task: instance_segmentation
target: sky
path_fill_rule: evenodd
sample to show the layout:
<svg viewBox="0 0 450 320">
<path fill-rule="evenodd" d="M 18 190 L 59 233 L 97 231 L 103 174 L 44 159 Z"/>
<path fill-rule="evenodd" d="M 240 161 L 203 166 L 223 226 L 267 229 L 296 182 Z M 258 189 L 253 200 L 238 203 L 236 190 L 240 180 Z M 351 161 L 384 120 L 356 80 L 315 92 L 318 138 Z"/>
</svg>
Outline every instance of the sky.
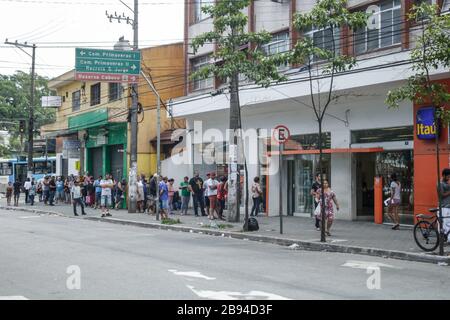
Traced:
<svg viewBox="0 0 450 320">
<path fill-rule="evenodd" d="M 133 12 L 118 0 L 0 0 L 0 74 L 13 74 L 17 69 L 29 73 L 31 69 L 31 57 L 16 47 L 4 43 L 6 38 L 11 42 L 18 41 L 22 43 L 36 44 L 36 71 L 39 75 L 53 78 L 75 68 L 75 47 L 90 47 L 102 49 L 111 49 L 121 36 L 133 43 L 133 37 L 132 26 L 123 22 L 109 21 L 105 12 L 133 17 Z M 141 48 L 163 44 L 183 41 L 184 29 L 184 0 L 139 0 L 139 47 Z M 121 0 L 133 9 L 134 0 Z M 31 56 L 32 49 L 22 48 Z"/>
</svg>

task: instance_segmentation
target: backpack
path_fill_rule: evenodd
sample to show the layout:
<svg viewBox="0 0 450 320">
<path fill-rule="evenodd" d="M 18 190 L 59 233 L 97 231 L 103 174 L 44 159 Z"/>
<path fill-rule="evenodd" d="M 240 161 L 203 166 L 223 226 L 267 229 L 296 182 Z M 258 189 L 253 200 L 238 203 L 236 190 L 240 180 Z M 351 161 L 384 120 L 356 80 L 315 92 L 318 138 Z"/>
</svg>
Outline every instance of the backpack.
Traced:
<svg viewBox="0 0 450 320">
<path fill-rule="evenodd" d="M 259 230 L 259 226 L 258 222 L 255 217 L 250 217 L 248 220 L 248 231 L 257 231 Z"/>
</svg>

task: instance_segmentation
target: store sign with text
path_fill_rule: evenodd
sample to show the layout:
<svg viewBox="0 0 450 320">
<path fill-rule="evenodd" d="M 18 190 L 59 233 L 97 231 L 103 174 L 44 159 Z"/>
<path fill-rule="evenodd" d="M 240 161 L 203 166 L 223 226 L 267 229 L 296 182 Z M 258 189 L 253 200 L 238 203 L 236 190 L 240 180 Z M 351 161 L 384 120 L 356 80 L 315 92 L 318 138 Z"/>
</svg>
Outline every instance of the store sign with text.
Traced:
<svg viewBox="0 0 450 320">
<path fill-rule="evenodd" d="M 423 108 L 418 109 L 416 116 L 416 130 L 417 138 L 423 140 L 432 140 L 436 138 L 436 129 L 435 108 L 431 106 L 421 107 Z"/>
</svg>

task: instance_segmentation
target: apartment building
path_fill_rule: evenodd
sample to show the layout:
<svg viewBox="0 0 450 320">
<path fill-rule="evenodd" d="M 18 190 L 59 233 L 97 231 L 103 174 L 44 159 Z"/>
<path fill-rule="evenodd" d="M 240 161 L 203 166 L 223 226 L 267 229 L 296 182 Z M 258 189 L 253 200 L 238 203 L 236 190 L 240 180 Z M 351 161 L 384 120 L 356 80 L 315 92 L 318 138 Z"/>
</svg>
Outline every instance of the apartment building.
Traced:
<svg viewBox="0 0 450 320">
<path fill-rule="evenodd" d="M 352 72 L 340 74 L 335 78 L 334 89 L 337 97 L 330 106 L 324 119 L 325 153 L 325 165 L 323 171 L 338 197 L 341 209 L 336 219 L 375 221 L 376 216 L 375 189 L 382 187 L 384 199 L 388 197 L 389 175 L 395 172 L 400 178 L 402 189 L 401 223 L 412 224 L 414 213 L 435 205 L 437 200 L 433 192 L 435 180 L 425 177 L 433 175 L 433 142 L 420 139 L 415 128 L 417 111 L 422 107 L 405 102 L 396 110 L 389 109 L 384 102 L 388 91 L 403 84 L 412 73 L 409 54 L 420 27 L 406 20 L 406 14 L 413 4 L 412 0 L 384 0 L 380 1 L 350 0 L 347 7 L 353 11 L 375 10 L 375 27 L 353 31 L 343 28 L 335 45 L 344 53 L 355 56 L 359 63 Z M 309 82 L 305 81 L 309 72 L 302 66 L 285 66 L 281 69 L 290 81 L 266 88 L 258 87 L 242 78 L 240 96 L 243 131 L 254 129 L 258 132 L 257 149 L 246 149 L 247 157 L 255 159 L 249 164 L 249 177 L 260 176 L 265 186 L 265 210 L 267 215 L 277 215 L 279 211 L 279 194 L 282 194 L 284 215 L 311 216 L 314 206 L 310 192 L 315 173 L 318 173 L 318 125 L 311 106 Z M 215 49 L 214 44 L 207 44 L 194 55 L 190 46 L 190 39 L 212 29 L 212 19 L 199 10 L 211 1 L 185 0 L 185 78 L 188 83 L 184 97 L 175 100 L 174 115 L 186 119 L 187 130 L 192 133 L 186 158 L 192 160 L 183 168 L 189 176 L 195 169 L 203 173 L 214 170 L 227 175 L 225 162 L 210 160 L 227 159 L 227 142 L 214 139 L 208 134 L 195 138 L 194 131 L 209 132 L 213 130 L 224 133 L 229 125 L 229 97 L 227 89 L 219 79 L 189 81 L 189 74 L 206 64 L 214 62 L 211 56 Z M 292 22 L 295 12 L 309 12 L 316 2 L 309 0 L 260 0 L 251 2 L 245 12 L 248 16 L 248 31 L 266 30 L 273 35 L 272 41 L 263 48 L 268 54 L 290 50 L 300 37 L 310 37 L 323 48 L 330 45 L 330 30 L 295 30 Z M 289 127 L 291 138 L 281 158 L 284 168 L 280 171 L 271 169 L 280 166 L 270 142 L 270 131 L 278 125 Z M 448 133 L 443 131 L 441 138 L 444 151 L 442 165 L 450 167 Z M 450 81 L 449 70 L 438 70 L 431 76 L 437 81 Z M 444 11 L 449 11 L 449 0 L 437 1 Z M 330 81 L 324 78 L 321 82 L 325 88 Z"/>
</svg>

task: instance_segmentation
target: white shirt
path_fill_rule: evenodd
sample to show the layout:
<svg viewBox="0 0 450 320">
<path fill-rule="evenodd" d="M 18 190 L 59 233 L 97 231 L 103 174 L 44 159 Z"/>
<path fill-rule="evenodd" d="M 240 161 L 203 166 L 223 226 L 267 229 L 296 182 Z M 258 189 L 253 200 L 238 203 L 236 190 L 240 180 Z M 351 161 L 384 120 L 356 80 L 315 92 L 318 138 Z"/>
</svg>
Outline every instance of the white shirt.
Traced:
<svg viewBox="0 0 450 320">
<path fill-rule="evenodd" d="M 80 186 L 74 186 L 76 185 L 72 186 L 71 190 L 73 199 L 77 199 L 81 198 L 81 190 Z"/>
<path fill-rule="evenodd" d="M 207 191 L 207 196 L 216 196 L 218 191 L 217 188 L 217 187 L 219 183 L 217 180 L 211 178 L 206 181 Z M 215 187 L 215 188 L 212 187 L 216 186 Z"/>
<path fill-rule="evenodd" d="M 103 185 L 112 185 L 113 183 L 111 179 L 107 179 L 109 180 L 101 180 L 100 182 L 100 186 L 102 186 L 102 190 L 101 195 L 104 196 L 111 196 L 112 194 L 111 189 L 112 188 L 108 187 L 103 188 Z"/>
<path fill-rule="evenodd" d="M 393 198 L 393 199 L 397 199 L 399 200 L 401 199 L 400 192 L 400 183 L 398 183 L 394 181 L 392 181 L 390 186 L 394 193 Z"/>
<path fill-rule="evenodd" d="M 29 190 L 31 187 L 31 181 L 26 181 L 24 184 L 24 186 L 25 190 Z"/>
</svg>

